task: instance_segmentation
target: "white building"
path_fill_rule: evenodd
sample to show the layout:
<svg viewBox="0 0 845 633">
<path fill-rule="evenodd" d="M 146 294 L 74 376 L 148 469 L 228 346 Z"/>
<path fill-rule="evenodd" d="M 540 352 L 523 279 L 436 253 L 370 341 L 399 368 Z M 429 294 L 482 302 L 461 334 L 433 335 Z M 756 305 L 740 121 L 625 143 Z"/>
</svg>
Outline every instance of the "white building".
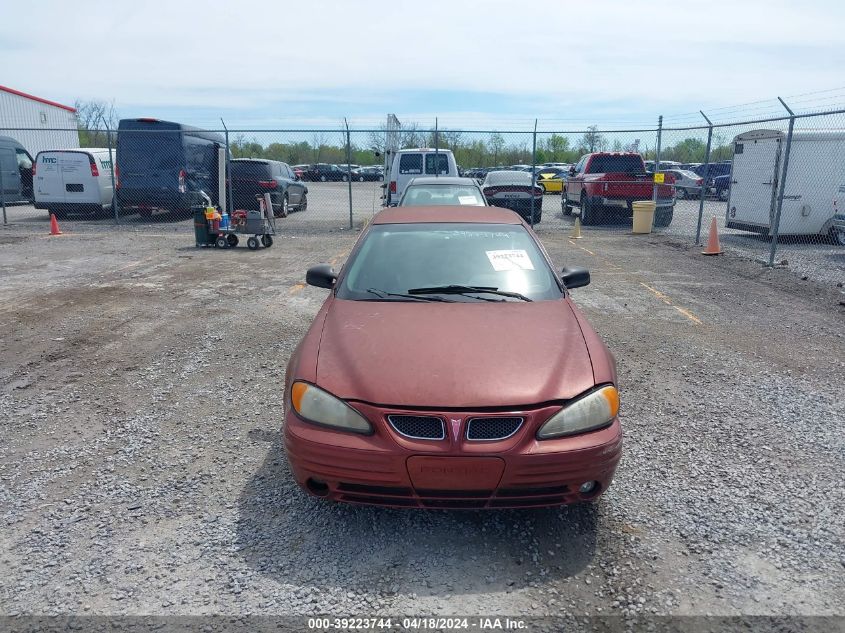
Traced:
<svg viewBox="0 0 845 633">
<path fill-rule="evenodd" d="M 20 142 L 29 152 L 34 157 L 39 151 L 51 149 L 67 149 L 79 147 L 76 111 L 73 107 L 60 104 L 0 85 L 0 136 L 9 136 Z"/>
</svg>

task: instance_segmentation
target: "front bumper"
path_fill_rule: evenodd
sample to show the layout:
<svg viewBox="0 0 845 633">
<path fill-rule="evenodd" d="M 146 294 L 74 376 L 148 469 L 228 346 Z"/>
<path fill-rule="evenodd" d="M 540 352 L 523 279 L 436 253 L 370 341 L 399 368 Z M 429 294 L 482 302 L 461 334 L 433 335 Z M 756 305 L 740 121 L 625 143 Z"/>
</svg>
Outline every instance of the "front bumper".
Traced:
<svg viewBox="0 0 845 633">
<path fill-rule="evenodd" d="M 548 407 L 520 413 L 526 420 L 516 434 L 503 440 L 476 442 L 452 435 L 442 440 L 412 440 L 399 435 L 386 422 L 387 411 L 355 402 L 355 407 L 373 424 L 375 432 L 369 436 L 335 431 L 305 422 L 290 409 L 285 417 L 284 440 L 289 463 L 297 483 L 310 494 L 340 502 L 399 507 L 473 509 L 518 508 L 554 506 L 595 499 L 609 487 L 621 456 L 622 434 L 618 418 L 603 429 L 560 439 L 539 441 L 535 437 L 536 429 L 558 411 L 560 407 Z M 447 421 L 456 418 L 464 420 L 483 413 L 425 412 L 425 415 L 440 415 Z M 580 485 L 595 481 L 595 488 L 585 495 L 579 492 Z"/>
</svg>

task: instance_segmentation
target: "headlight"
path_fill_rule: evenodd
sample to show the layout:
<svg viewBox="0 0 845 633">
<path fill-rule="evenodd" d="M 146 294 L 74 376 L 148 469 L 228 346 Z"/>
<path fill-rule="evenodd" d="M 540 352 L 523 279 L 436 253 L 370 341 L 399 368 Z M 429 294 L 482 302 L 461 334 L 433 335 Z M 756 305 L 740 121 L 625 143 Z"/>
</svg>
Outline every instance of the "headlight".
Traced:
<svg viewBox="0 0 845 633">
<path fill-rule="evenodd" d="M 550 439 L 584 432 L 605 426 L 618 414 L 619 406 L 619 397 L 618 390 L 613 386 L 608 385 L 579 398 L 565 407 L 545 423 L 540 429 L 537 434 L 538 439 Z"/>
<path fill-rule="evenodd" d="M 295 382 L 291 389 L 291 401 L 296 413 L 309 421 L 348 431 L 367 434 L 372 433 L 372 426 L 364 417 L 344 402 L 329 393 L 310 384 L 302 382 Z"/>
</svg>

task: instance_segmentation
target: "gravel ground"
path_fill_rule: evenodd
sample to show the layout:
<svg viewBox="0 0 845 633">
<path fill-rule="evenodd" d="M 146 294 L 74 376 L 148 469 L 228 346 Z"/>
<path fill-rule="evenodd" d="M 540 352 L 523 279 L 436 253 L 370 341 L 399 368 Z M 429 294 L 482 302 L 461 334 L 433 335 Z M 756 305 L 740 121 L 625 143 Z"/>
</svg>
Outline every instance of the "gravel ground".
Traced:
<svg viewBox="0 0 845 633">
<path fill-rule="evenodd" d="M 615 482 L 599 504 L 541 511 L 477 512 L 403 511 L 333 505 L 305 496 L 292 482 L 280 443 L 285 362 L 321 304 L 325 291 L 302 286 L 305 267 L 323 261 L 343 262 L 355 236 L 354 230 L 309 232 L 304 213 L 283 220 L 273 249 L 197 250 L 188 222 L 114 228 L 107 222 L 64 222 L 65 237 L 46 238 L 43 213 L 19 208 L 13 225 L 0 229 L 0 458 L 0 575 L 0 614 L 312 614 L 709 615 L 845 615 L 845 488 L 841 474 L 845 469 L 845 332 L 840 289 L 737 257 L 706 258 L 672 235 L 632 236 L 613 229 L 588 230 L 578 243 L 544 217 L 541 237 L 555 262 L 589 266 L 594 283 L 573 296 L 618 358 L 626 444 Z"/>
</svg>

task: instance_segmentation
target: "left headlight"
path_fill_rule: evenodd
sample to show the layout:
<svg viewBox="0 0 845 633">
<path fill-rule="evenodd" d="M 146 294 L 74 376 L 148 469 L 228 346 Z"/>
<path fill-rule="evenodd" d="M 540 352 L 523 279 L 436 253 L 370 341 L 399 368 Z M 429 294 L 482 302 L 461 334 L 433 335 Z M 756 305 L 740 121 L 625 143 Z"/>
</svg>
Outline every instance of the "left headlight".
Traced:
<svg viewBox="0 0 845 633">
<path fill-rule="evenodd" d="M 343 430 L 366 434 L 372 433 L 372 427 L 366 419 L 342 400 L 315 386 L 304 382 L 295 382 L 291 388 L 291 401 L 296 413 L 307 420 L 315 423 L 333 427 Z"/>
<path fill-rule="evenodd" d="M 540 429 L 537 434 L 538 439 L 551 439 L 593 430 L 607 425 L 617 416 L 619 408 L 619 396 L 618 391 L 614 386 L 608 385 L 587 394 L 569 404 L 547 421 Z"/>
</svg>

